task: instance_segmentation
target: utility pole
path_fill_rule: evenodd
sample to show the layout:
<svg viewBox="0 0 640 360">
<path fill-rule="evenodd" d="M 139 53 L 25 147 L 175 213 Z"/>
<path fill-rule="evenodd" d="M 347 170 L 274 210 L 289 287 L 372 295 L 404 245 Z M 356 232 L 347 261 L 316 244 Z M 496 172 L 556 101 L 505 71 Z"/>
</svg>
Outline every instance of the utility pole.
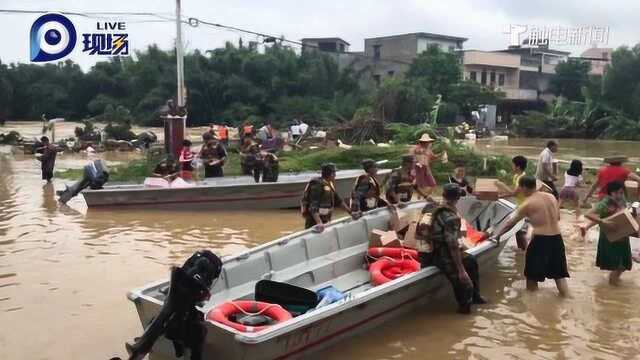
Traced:
<svg viewBox="0 0 640 360">
<path fill-rule="evenodd" d="M 183 56 L 182 35 L 181 8 L 181 0 L 176 0 L 176 40 L 175 47 L 176 45 L 177 68 L 177 105 L 179 109 L 185 105 L 184 70 Z"/>
<path fill-rule="evenodd" d="M 176 39 L 175 43 L 176 51 L 177 87 L 176 102 L 169 108 L 169 112 L 164 119 L 165 147 L 166 152 L 177 159 L 181 150 L 186 130 L 186 111 L 185 102 L 186 98 L 184 82 L 184 68 L 183 57 L 182 34 L 181 7 L 181 0 L 176 0 Z"/>
</svg>

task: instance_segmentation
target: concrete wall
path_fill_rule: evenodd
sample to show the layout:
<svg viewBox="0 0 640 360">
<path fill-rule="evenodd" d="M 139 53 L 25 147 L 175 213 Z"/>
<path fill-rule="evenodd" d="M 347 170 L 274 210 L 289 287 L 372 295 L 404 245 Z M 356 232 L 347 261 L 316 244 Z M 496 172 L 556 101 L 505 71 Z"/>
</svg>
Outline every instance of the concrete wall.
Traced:
<svg viewBox="0 0 640 360">
<path fill-rule="evenodd" d="M 372 58 L 374 57 L 374 46 L 379 45 L 381 46 L 381 52 L 380 54 L 382 59 L 387 59 L 400 60 L 410 62 L 417 56 L 417 35 L 407 35 L 405 36 L 383 38 L 379 38 L 365 39 L 365 55 Z"/>
<path fill-rule="evenodd" d="M 512 54 L 496 52 L 479 51 L 473 50 L 464 52 L 463 61 L 463 65 L 483 65 L 507 67 L 516 69 L 520 67 L 520 56 Z"/>
<path fill-rule="evenodd" d="M 417 53 L 419 54 L 427 50 L 430 46 L 435 45 L 439 46 L 440 49 L 445 52 L 455 52 L 455 50 L 460 50 L 457 45 L 457 41 L 452 41 L 436 39 L 420 38 L 417 41 Z M 450 46 L 453 46 L 453 51 L 450 51 Z"/>
</svg>

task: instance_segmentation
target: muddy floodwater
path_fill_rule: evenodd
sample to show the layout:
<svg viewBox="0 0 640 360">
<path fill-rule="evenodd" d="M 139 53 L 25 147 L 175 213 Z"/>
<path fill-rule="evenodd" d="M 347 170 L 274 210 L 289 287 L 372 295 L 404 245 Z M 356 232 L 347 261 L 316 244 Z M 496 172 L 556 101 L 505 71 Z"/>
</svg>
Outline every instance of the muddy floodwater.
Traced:
<svg viewBox="0 0 640 360">
<path fill-rule="evenodd" d="M 104 359 L 125 354 L 123 343 L 142 332 L 134 307 L 126 298 L 127 290 L 167 277 L 169 265 L 180 263 L 197 249 L 208 248 L 221 255 L 228 255 L 263 243 L 302 228 L 302 222 L 296 210 L 259 212 L 219 212 L 155 210 L 151 211 L 120 210 L 108 211 L 88 211 L 81 196 L 65 206 L 58 206 L 54 191 L 63 187 L 63 181 L 57 178 L 52 185 L 43 185 L 36 159 L 5 146 L 0 148 L 0 359 Z M 622 286 L 615 288 L 608 285 L 606 274 L 594 267 L 596 242 L 582 242 L 570 236 L 574 219 L 565 213 L 563 223 L 569 268 L 572 299 L 559 299 L 551 282 L 545 283 L 538 293 L 526 293 L 523 276 L 524 254 L 508 243 L 495 268 L 486 269 L 481 279 L 482 291 L 492 303 L 478 308 L 471 316 L 456 316 L 453 298 L 446 298 L 439 304 L 396 319 L 377 329 L 350 339 L 322 353 L 320 359 L 640 359 L 640 272 L 636 263 L 633 272 L 623 274 Z M 58 158 L 57 169 L 83 166 L 87 160 L 87 154 L 63 155 Z M 139 156 L 134 153 L 106 153 L 101 155 L 111 163 Z M 595 239 L 598 232 L 591 232 L 587 238 Z M 507 143 L 502 151 L 511 155 L 509 148 Z M 598 158 L 599 152 L 584 155 Z"/>
</svg>

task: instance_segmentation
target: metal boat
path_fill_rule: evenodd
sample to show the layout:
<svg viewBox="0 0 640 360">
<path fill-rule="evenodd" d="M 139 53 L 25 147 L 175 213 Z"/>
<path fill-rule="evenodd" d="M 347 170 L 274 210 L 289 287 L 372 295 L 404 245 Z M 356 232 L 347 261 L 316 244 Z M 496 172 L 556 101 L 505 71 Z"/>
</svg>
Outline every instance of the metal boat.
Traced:
<svg viewBox="0 0 640 360">
<path fill-rule="evenodd" d="M 256 333 L 243 333 L 219 323 L 207 322 L 207 334 L 203 359 L 237 359 L 248 360 L 271 359 L 298 359 L 363 331 L 374 328 L 386 321 L 424 305 L 450 291 L 450 285 L 436 267 L 428 267 L 375 287 L 370 282 L 370 276 L 365 266 L 365 256 L 368 246 L 368 235 L 372 229 L 387 229 L 390 216 L 389 209 L 381 208 L 370 212 L 358 220 L 344 219 L 334 221 L 320 234 L 305 230 L 224 259 L 224 271 L 212 289 L 212 298 L 199 310 L 205 312 L 228 300 L 253 299 L 255 282 L 264 279 L 279 281 L 315 290 L 331 285 L 347 295 L 345 299 L 309 312 Z M 483 202 L 467 197 L 460 201 L 459 209 L 469 223 L 481 226 L 497 226 L 507 218 L 516 206 L 504 200 L 491 203 Z M 168 286 L 168 280 L 163 280 L 130 292 L 127 296 L 135 305 L 142 324 L 145 328 L 158 313 L 165 297 L 163 293 Z M 499 254 L 507 242 L 521 226 L 522 222 L 499 240 L 486 240 L 466 251 L 476 256 L 481 270 L 492 270 Z M 174 359 L 173 346 L 164 337 L 153 348 L 151 359 Z M 414 202 L 401 211 L 416 212 L 423 208 L 425 202 Z"/>
<path fill-rule="evenodd" d="M 278 182 L 255 183 L 252 177 L 247 176 L 235 177 L 211 178 L 198 182 L 191 187 L 179 188 L 158 188 L 146 187 L 142 184 L 128 185 L 110 185 L 98 190 L 86 190 L 82 192 L 84 198 L 89 208 L 126 206 L 131 207 L 152 207 L 160 205 L 175 207 L 183 206 L 188 208 L 203 207 L 216 209 L 268 209 L 291 208 L 299 206 L 299 202 L 308 181 L 320 174 L 313 172 L 303 172 L 295 174 L 280 174 Z M 335 184 L 337 192 L 346 200 L 349 196 L 356 178 L 364 172 L 360 170 L 337 171 Z M 384 176 L 391 171 L 381 169 L 378 176 Z"/>
</svg>

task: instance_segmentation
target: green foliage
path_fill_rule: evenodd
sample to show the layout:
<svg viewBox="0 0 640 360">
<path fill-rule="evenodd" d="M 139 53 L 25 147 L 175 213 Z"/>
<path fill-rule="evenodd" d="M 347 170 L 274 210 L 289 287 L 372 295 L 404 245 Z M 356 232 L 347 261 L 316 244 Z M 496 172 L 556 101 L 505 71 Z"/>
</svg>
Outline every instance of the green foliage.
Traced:
<svg viewBox="0 0 640 360">
<path fill-rule="evenodd" d="M 450 85 L 448 95 L 446 99 L 448 103 L 457 104 L 461 113 L 468 117 L 472 111 L 476 111 L 481 105 L 496 105 L 504 95 L 502 92 L 497 92 L 479 84 L 477 82 L 469 80 Z"/>
<path fill-rule="evenodd" d="M 427 118 L 427 113 L 433 107 L 434 101 L 434 97 L 429 93 L 426 79 L 422 78 L 414 78 L 416 79 L 394 77 L 386 79 L 376 91 L 374 100 L 377 109 L 383 119 L 393 121 L 398 121 L 413 124 L 424 122 Z"/>
<path fill-rule="evenodd" d="M 420 53 L 410 66 L 407 76 L 409 78 L 420 78 L 424 79 L 427 86 L 427 91 L 433 95 L 441 94 L 445 99 L 448 94 L 450 86 L 459 82 L 461 77 L 461 71 L 459 63 L 455 55 L 452 53 L 442 51 L 439 47 L 430 47 L 425 51 Z"/>
<path fill-rule="evenodd" d="M 435 132 L 432 127 L 426 124 L 422 124 L 414 126 L 409 125 L 404 123 L 397 123 L 393 123 L 387 124 L 386 128 L 391 132 L 392 137 L 392 141 L 397 144 L 415 144 L 417 141 L 423 134 L 428 133 L 432 138 L 436 138 Z"/>
<path fill-rule="evenodd" d="M 556 74 L 550 81 L 550 88 L 553 93 L 573 101 L 584 101 L 582 88 L 589 84 L 589 72 L 591 68 L 591 64 L 587 61 L 575 60 L 570 60 L 568 61 L 559 63 L 555 68 Z"/>
<path fill-rule="evenodd" d="M 117 140 L 132 140 L 136 138 L 136 136 L 131 130 L 131 124 L 132 118 L 129 110 L 123 106 L 114 107 L 111 105 L 107 105 L 103 114 L 99 117 L 103 121 L 108 123 L 104 130 L 108 138 L 111 138 Z"/>
<path fill-rule="evenodd" d="M 631 49 L 624 46 L 619 48 L 612 53 L 612 63 L 608 66 L 603 85 L 604 89 L 603 93 L 603 97 L 611 107 L 619 109 L 626 115 L 633 119 L 640 119 L 640 43 Z"/>
</svg>

